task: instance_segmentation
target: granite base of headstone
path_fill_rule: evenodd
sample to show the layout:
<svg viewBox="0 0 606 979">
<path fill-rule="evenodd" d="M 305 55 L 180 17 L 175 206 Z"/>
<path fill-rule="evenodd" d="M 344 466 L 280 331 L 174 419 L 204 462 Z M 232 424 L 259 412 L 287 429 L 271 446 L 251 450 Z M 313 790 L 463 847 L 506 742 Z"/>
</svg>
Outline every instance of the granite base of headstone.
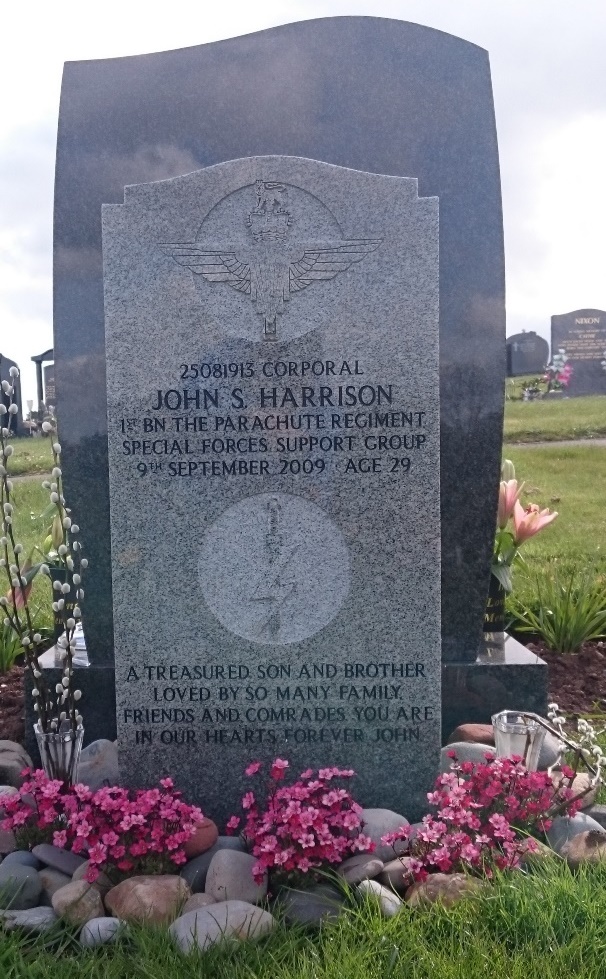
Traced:
<svg viewBox="0 0 606 979">
<path fill-rule="evenodd" d="M 548 668 L 546 663 L 511 636 L 506 633 L 497 638 L 497 634 L 484 641 L 475 662 L 445 663 L 442 669 L 442 685 L 445 692 L 442 705 L 442 730 L 444 739 L 459 725 L 465 723 L 489 723 L 492 715 L 506 709 L 531 711 L 545 716 L 548 702 Z"/>
</svg>

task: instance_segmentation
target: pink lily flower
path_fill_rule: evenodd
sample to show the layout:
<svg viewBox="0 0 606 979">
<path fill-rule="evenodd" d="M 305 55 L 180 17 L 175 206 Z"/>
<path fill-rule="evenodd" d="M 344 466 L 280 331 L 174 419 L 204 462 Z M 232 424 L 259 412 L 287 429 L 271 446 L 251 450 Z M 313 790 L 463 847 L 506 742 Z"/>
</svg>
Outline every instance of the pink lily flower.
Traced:
<svg viewBox="0 0 606 979">
<path fill-rule="evenodd" d="M 513 516 L 514 526 L 514 538 L 516 545 L 519 545 L 536 534 L 542 529 L 554 521 L 558 515 L 557 511 L 552 513 L 547 508 L 541 511 L 536 504 L 530 504 L 525 510 L 517 500 L 514 506 Z"/>
<path fill-rule="evenodd" d="M 524 485 L 524 483 L 519 484 L 515 478 L 510 480 L 500 482 L 498 506 L 498 528 L 504 529 L 513 513 L 515 504 L 518 500 Z"/>
</svg>

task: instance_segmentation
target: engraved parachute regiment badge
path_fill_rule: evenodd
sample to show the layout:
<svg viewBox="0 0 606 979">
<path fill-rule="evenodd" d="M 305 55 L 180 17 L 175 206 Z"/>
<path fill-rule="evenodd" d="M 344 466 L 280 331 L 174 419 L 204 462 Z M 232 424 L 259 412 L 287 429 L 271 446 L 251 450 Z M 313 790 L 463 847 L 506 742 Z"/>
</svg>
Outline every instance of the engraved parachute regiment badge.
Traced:
<svg viewBox="0 0 606 979">
<path fill-rule="evenodd" d="M 291 297 L 315 283 L 330 280 L 362 260 L 382 243 L 382 238 L 362 238 L 313 241 L 298 241 L 293 231 L 293 224 L 296 232 L 296 217 L 288 206 L 288 186 L 280 182 L 257 180 L 251 188 L 257 201 L 243 219 L 249 234 L 248 245 L 205 243 L 203 239 L 204 223 L 195 242 L 183 243 L 161 243 L 160 247 L 180 265 L 211 283 L 225 283 L 251 300 L 263 324 L 261 338 L 264 342 L 279 340 L 278 321 Z"/>
</svg>

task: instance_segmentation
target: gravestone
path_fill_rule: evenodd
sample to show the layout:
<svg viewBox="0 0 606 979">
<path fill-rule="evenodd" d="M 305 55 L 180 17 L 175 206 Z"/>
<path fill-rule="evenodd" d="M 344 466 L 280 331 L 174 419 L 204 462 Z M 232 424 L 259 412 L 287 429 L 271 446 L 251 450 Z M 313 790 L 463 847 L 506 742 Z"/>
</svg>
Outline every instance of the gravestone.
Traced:
<svg viewBox="0 0 606 979">
<path fill-rule="evenodd" d="M 606 394 L 606 311 L 595 309 L 580 309 L 570 313 L 551 316 L 551 344 L 552 356 L 561 352 L 572 369 L 569 382 L 566 387 L 566 395 L 571 396 L 598 394 Z"/>
<path fill-rule="evenodd" d="M 12 433 L 17 436 L 24 434 L 22 419 L 22 404 L 21 381 L 21 377 L 12 378 L 9 371 L 14 367 L 18 369 L 18 364 L 4 355 L 0 355 L 0 383 L 5 380 L 14 387 L 14 393 L 12 398 L 18 409 L 17 415 L 3 416 L 2 424 L 8 427 Z M 11 398 L 0 389 L 0 402 L 7 410 L 10 403 Z"/>
<path fill-rule="evenodd" d="M 549 356 L 549 347 L 547 341 L 532 331 L 524 332 L 508 337 L 506 342 L 507 358 L 507 377 L 514 377 L 529 374 L 538 374 L 543 372 L 548 362 Z"/>
<path fill-rule="evenodd" d="M 503 244 L 496 132 L 487 52 L 463 40 L 419 25 L 368 17 L 338 17 L 289 25 L 244 37 L 177 51 L 108 60 L 67 63 L 63 78 L 56 167 L 54 315 L 57 401 L 61 427 L 66 490 L 81 525 L 90 561 L 87 588 L 86 630 L 91 666 L 85 682 L 94 693 L 86 725 L 113 737 L 113 638 L 101 229 L 101 205 L 124 202 L 124 186 L 176 177 L 233 159 L 271 154 L 309 158 L 356 170 L 418 179 L 419 197 L 440 199 L 440 322 L 442 649 L 447 724 L 488 709 L 481 693 L 489 688 L 502 706 L 523 707 L 517 694 L 530 685 L 516 680 L 516 704 L 505 660 L 483 657 L 480 645 L 494 529 L 501 451 L 505 365 Z M 276 329 L 287 329 L 287 314 L 278 317 Z M 479 648 L 483 672 L 475 664 Z"/>
<path fill-rule="evenodd" d="M 55 378 L 54 374 L 55 368 L 54 364 L 53 364 L 43 366 L 44 404 L 47 405 L 55 405 Z"/>
<path fill-rule="evenodd" d="M 381 771 L 381 805 L 420 814 L 433 781 L 440 744 L 440 569 L 438 279 L 438 201 L 419 197 L 415 180 L 362 173 L 304 159 L 253 156 L 170 180 L 125 188 L 125 204 L 104 206 L 103 231 L 109 454 L 118 734 L 122 774 L 130 784 L 147 785 L 168 772 L 218 820 L 236 809 L 244 769 L 252 758 L 288 757 L 295 768 L 356 765 L 356 797 L 369 807 L 377 802 L 377 770 Z"/>
</svg>

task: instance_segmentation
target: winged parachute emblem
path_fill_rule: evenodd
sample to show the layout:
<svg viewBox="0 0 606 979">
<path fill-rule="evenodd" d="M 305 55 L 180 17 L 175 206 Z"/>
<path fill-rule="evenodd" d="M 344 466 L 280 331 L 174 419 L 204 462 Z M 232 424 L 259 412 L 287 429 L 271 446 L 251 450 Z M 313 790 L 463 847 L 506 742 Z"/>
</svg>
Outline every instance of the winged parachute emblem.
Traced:
<svg viewBox="0 0 606 979">
<path fill-rule="evenodd" d="M 253 238 L 252 247 L 206 245 L 200 241 L 192 243 L 161 243 L 162 249 L 178 263 L 211 283 L 225 283 L 235 290 L 250 297 L 257 313 L 263 319 L 262 340 L 278 341 L 278 317 L 283 314 L 291 296 L 318 282 L 330 280 L 362 260 L 382 243 L 382 238 L 361 238 L 316 242 L 286 242 L 292 223 L 292 216 L 285 206 L 287 187 L 276 182 L 256 181 L 257 206 L 249 213 L 246 224 Z"/>
</svg>

